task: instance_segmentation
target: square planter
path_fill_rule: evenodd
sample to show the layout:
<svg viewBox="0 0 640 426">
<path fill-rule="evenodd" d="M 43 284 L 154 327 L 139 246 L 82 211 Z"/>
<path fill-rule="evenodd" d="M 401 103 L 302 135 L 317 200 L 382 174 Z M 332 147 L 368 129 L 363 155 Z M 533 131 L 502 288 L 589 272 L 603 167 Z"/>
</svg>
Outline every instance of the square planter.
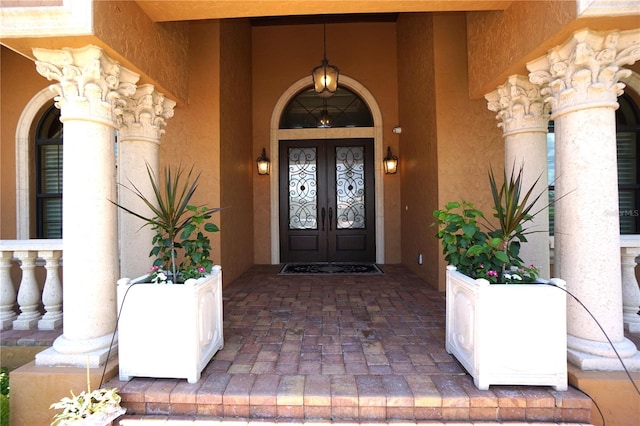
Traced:
<svg viewBox="0 0 640 426">
<path fill-rule="evenodd" d="M 548 385 L 561 392 L 567 389 L 566 293 L 560 289 L 544 284 L 491 284 L 483 279 L 473 279 L 456 271 L 456 267 L 448 266 L 446 273 L 446 350 L 458 360 L 473 378 L 477 389 L 487 390 L 490 385 Z M 564 280 L 552 279 L 551 283 L 564 287 Z"/>
<path fill-rule="evenodd" d="M 125 278 L 118 281 L 117 291 L 119 315 L 118 336 L 119 366 L 119 379 L 126 382 L 135 376 L 162 378 L 186 378 L 189 383 L 196 383 L 201 378 L 201 372 L 224 343 L 223 333 L 222 273 L 219 266 L 215 266 L 210 275 L 194 280 L 188 280 L 183 284 L 156 284 L 139 282 Z"/>
</svg>

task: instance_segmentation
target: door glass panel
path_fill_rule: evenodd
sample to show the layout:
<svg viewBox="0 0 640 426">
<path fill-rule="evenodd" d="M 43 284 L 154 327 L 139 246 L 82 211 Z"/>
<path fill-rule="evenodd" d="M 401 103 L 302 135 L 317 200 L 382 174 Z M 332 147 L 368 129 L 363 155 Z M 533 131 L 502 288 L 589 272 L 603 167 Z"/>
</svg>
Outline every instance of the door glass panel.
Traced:
<svg viewBox="0 0 640 426">
<path fill-rule="evenodd" d="M 337 229 L 365 229 L 365 181 L 364 158 L 364 151 L 363 147 L 336 147 L 336 185 Z"/>
<path fill-rule="evenodd" d="M 289 148 L 288 165 L 289 197 L 289 229 L 317 229 L 317 155 L 316 148 Z"/>
</svg>

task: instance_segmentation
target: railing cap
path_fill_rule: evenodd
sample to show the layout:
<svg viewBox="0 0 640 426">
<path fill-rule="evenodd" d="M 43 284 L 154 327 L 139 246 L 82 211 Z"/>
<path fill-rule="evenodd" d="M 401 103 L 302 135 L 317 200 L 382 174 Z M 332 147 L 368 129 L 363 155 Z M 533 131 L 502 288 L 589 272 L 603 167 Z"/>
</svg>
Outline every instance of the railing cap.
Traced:
<svg viewBox="0 0 640 426">
<path fill-rule="evenodd" d="M 30 250 L 34 251 L 41 250 L 63 250 L 63 239 L 28 239 L 26 240 L 0 240 L 0 251 L 23 251 Z"/>
</svg>

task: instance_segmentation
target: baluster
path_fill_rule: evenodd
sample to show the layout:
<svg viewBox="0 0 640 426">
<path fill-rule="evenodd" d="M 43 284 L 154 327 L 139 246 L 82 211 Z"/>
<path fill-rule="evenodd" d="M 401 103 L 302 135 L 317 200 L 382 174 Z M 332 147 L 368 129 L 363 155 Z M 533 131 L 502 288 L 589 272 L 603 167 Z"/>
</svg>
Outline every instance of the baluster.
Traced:
<svg viewBox="0 0 640 426">
<path fill-rule="evenodd" d="M 20 260 L 22 272 L 22 278 L 18 292 L 17 300 L 21 312 L 17 318 L 13 323 L 13 328 L 17 330 L 28 330 L 36 327 L 38 321 L 42 316 L 39 310 L 41 297 L 35 274 L 35 269 L 36 251 L 15 251 L 14 256 Z"/>
<path fill-rule="evenodd" d="M 11 267 L 11 260 L 13 253 L 12 251 L 2 251 L 0 254 L 0 320 L 1 330 L 10 329 L 17 315 L 15 311 L 16 293 L 11 277 L 10 271 Z"/>
<path fill-rule="evenodd" d="M 46 278 L 44 285 L 42 296 L 42 301 L 44 305 L 45 313 L 38 323 L 38 329 L 45 330 L 53 330 L 62 327 L 62 287 L 59 274 L 60 258 L 63 252 L 54 250 L 38 251 L 38 256 L 45 260 Z"/>
<path fill-rule="evenodd" d="M 635 333 L 640 332 L 640 315 L 638 315 L 640 307 L 640 289 L 635 275 L 636 259 L 640 254 L 640 247 L 621 247 L 622 283 L 623 313 L 624 328 Z"/>
</svg>

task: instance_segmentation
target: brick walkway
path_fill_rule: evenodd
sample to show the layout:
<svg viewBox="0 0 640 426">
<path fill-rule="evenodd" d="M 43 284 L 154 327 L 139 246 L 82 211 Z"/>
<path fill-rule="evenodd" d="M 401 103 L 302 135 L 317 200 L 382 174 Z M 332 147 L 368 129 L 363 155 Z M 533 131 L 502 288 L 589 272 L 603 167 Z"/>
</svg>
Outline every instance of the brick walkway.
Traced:
<svg viewBox="0 0 640 426">
<path fill-rule="evenodd" d="M 384 274 L 372 276 L 279 276 L 277 266 L 254 266 L 224 290 L 225 345 L 205 369 L 199 383 L 189 384 L 186 380 L 135 378 L 129 382 L 111 381 L 106 385 L 118 387 L 128 412 L 121 422 L 124 426 L 140 419 L 164 421 L 169 418 L 190 424 L 202 419 L 268 419 L 280 421 L 342 421 L 365 422 L 422 421 L 496 421 L 589 423 L 591 402 L 584 394 L 570 387 L 568 392 L 557 392 L 548 387 L 493 386 L 487 391 L 476 390 L 472 380 L 444 348 L 445 297 L 401 266 L 383 265 Z"/>
</svg>

